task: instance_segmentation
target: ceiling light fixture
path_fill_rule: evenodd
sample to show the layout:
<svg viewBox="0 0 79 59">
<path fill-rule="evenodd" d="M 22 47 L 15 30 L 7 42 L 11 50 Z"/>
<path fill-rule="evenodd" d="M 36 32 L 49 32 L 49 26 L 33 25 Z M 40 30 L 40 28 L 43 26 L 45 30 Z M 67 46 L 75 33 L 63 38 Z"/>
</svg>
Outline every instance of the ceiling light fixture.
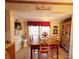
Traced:
<svg viewBox="0 0 79 59">
<path fill-rule="evenodd" d="M 51 10 L 51 5 L 43 4 L 42 5 L 40 1 L 38 1 L 36 5 L 36 10 Z"/>
</svg>

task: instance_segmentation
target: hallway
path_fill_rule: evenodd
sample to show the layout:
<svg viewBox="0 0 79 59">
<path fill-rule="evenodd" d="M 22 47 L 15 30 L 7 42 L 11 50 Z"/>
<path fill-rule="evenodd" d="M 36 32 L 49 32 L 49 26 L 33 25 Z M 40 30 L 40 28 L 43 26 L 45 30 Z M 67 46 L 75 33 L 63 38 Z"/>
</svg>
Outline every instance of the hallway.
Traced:
<svg viewBox="0 0 79 59">
<path fill-rule="evenodd" d="M 24 48 L 23 48 L 17 52 L 16 53 L 16 59 L 30 59 L 30 47 L 29 46 Z M 63 48 L 59 47 L 59 59 L 68 59 L 68 54 Z"/>
<path fill-rule="evenodd" d="M 16 55 L 15 58 L 16 59 L 30 59 L 30 46 L 23 48 L 18 51 L 17 51 L 15 55 Z"/>
</svg>

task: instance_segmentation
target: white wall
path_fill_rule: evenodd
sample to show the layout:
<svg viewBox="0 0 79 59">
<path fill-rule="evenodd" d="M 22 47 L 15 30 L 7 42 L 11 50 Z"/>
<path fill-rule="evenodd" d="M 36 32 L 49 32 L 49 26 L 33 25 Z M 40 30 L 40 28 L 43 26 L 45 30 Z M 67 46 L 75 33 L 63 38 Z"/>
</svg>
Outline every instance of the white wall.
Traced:
<svg viewBox="0 0 79 59">
<path fill-rule="evenodd" d="M 22 34 L 20 34 L 16 36 L 15 37 L 16 40 L 15 45 L 15 51 L 19 51 L 22 47 L 22 37 L 21 39 Z M 20 31 L 18 32 L 20 33 Z"/>
<path fill-rule="evenodd" d="M 22 30 L 16 30 L 17 34 L 16 36 L 15 34 L 15 51 L 17 51 L 21 49 L 22 47 L 22 40 L 23 42 L 22 36 L 25 35 L 25 32 L 24 32 L 26 28 L 25 28 L 24 24 L 24 20 L 22 19 L 18 19 L 18 22 L 20 22 L 22 27 Z M 16 22 L 16 19 L 15 20 Z"/>
</svg>

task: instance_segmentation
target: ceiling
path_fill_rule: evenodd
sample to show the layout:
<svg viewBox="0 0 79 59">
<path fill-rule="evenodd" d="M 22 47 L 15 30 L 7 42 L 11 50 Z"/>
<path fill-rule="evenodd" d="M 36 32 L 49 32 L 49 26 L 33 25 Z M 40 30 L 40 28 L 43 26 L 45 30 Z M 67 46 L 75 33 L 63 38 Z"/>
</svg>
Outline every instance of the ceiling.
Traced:
<svg viewBox="0 0 79 59">
<path fill-rule="evenodd" d="M 68 17 L 68 15 L 72 14 L 72 8 L 74 7 L 72 6 L 72 0 L 7 0 L 8 2 L 6 3 L 6 10 L 14 10 L 15 11 L 15 16 L 16 16 L 16 18 L 30 19 L 29 20 L 41 20 L 41 21 L 45 19 L 46 21 L 49 21 L 49 20 L 59 20 L 59 19 L 62 20 L 64 18 Z M 36 7 L 39 4 L 40 5 L 42 4 L 42 5 L 51 6 L 51 10 L 37 10 Z M 40 4 L 39 3 L 32 3 L 33 1 L 39 1 L 43 3 L 40 3 Z M 9 2 L 9 1 L 19 1 L 19 2 Z M 27 1 L 32 1 L 30 3 L 27 3 Z M 21 1 L 26 3 L 20 3 Z M 46 2 L 48 2 L 47 4 Z M 52 4 L 50 5 L 50 3 Z M 52 3 L 54 3 L 53 5 Z M 51 2 L 53 2 L 51 3 Z M 25 1 L 26 1 L 26 2 Z M 49 2 L 50 2 L 50 3 Z M 55 3 L 54 2 L 55 2 Z M 63 2 L 64 2 L 64 3 Z M 47 8 L 47 7 L 46 8 Z"/>
<path fill-rule="evenodd" d="M 24 12 L 20 11 L 16 11 L 15 16 L 16 14 L 16 19 L 19 19 L 17 18 L 21 19 L 22 19 L 22 18 L 26 20 L 33 21 L 33 20 L 36 21 L 44 21 L 55 20 L 60 21 L 69 16 L 66 14 L 53 14 L 48 12 L 38 11 L 22 11 Z"/>
</svg>

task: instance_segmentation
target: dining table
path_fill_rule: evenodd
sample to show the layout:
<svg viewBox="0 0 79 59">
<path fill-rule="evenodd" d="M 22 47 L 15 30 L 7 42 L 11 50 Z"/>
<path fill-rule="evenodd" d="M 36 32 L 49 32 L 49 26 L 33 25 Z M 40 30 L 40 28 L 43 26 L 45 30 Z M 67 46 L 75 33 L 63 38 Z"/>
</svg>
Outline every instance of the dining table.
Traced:
<svg viewBox="0 0 79 59">
<path fill-rule="evenodd" d="M 33 51 L 37 50 L 38 54 L 37 52 L 38 58 L 39 59 L 44 59 L 42 58 L 41 58 L 41 54 L 47 53 L 48 54 L 48 58 L 46 59 L 51 59 L 52 58 L 53 59 L 53 55 L 56 55 L 56 58 L 54 59 L 58 59 L 58 52 L 59 48 L 58 50 L 59 46 L 59 42 L 55 40 L 51 40 L 47 41 L 47 43 L 43 43 L 43 41 L 41 44 L 41 42 L 37 44 L 31 44 L 30 46 L 31 50 L 30 48 L 31 52 L 31 59 L 35 59 L 33 57 Z M 54 52 L 56 54 L 53 54 L 53 52 Z M 57 51 L 55 52 L 53 51 Z"/>
</svg>

